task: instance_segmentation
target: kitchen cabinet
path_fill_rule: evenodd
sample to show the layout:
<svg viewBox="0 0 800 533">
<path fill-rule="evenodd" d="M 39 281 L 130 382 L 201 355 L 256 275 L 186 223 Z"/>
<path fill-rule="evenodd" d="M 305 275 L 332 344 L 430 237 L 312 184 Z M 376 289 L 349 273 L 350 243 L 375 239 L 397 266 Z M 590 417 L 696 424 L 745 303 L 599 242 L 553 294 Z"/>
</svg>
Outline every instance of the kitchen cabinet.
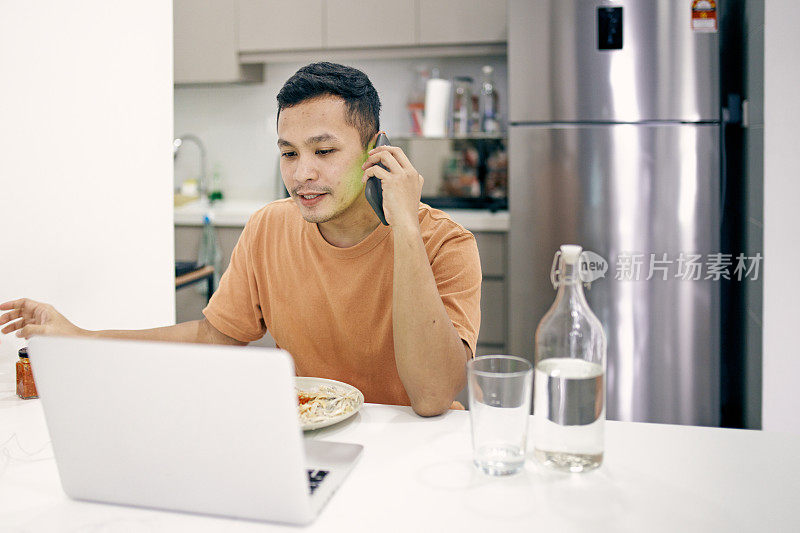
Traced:
<svg viewBox="0 0 800 533">
<path fill-rule="evenodd" d="M 506 7 L 506 0 L 419 0 L 419 44 L 424 45 L 505 42 L 507 38 Z"/>
<path fill-rule="evenodd" d="M 259 65 L 240 65 L 238 56 L 236 4 L 234 0 L 173 0 L 174 84 L 192 84 L 259 81 L 263 78 L 263 68 Z"/>
<path fill-rule="evenodd" d="M 507 344 L 507 232 L 479 232 L 475 231 L 475 235 L 479 251 L 483 278 L 481 290 L 481 326 L 475 355 L 484 355 L 490 353 L 505 353 Z"/>
<path fill-rule="evenodd" d="M 340 61 L 356 58 L 365 59 L 411 57 L 433 57 L 506 54 L 506 0 L 374 0 L 367 4 L 354 0 L 306 0 L 302 5 L 272 0 L 173 0 L 174 50 L 175 84 L 262 82 L 264 78 L 264 63 L 279 61 L 311 62 L 322 59 Z"/>
<path fill-rule="evenodd" d="M 175 257 L 176 261 L 184 261 L 197 260 L 199 248 L 202 236 L 203 225 L 175 225 Z M 229 264 L 231 255 L 240 235 L 243 230 L 243 226 L 239 227 L 232 227 L 216 226 L 215 230 L 219 239 L 222 259 L 222 270 L 219 275 L 226 270 Z"/>
<path fill-rule="evenodd" d="M 205 283 L 188 286 L 176 291 L 176 323 L 205 318 L 202 312 L 206 305 Z M 175 255 L 176 261 L 185 260 L 196 260 L 203 229 L 201 225 L 175 225 Z M 244 227 L 242 226 L 215 226 L 222 255 L 220 276 L 224 273 L 229 264 L 231 255 Z M 268 332 L 263 338 L 250 344 L 251 346 L 268 347 L 275 347 L 275 342 Z"/>
<path fill-rule="evenodd" d="M 176 316 L 177 322 L 181 322 L 203 318 L 202 311 L 206 304 L 205 284 L 196 284 L 176 291 Z M 186 261 L 197 260 L 199 246 L 202 236 L 202 226 L 175 226 L 175 261 Z M 242 227 L 215 227 L 220 242 L 222 261 L 220 276 L 227 269 L 233 249 L 243 229 Z"/>
<path fill-rule="evenodd" d="M 267 0 L 238 0 L 238 22 L 239 26 L 238 47 L 240 52 L 319 49 L 323 47 L 323 26 L 324 0 L 306 0 L 301 3 Z"/>
<path fill-rule="evenodd" d="M 416 44 L 415 0 L 373 0 L 366 4 L 361 0 L 335 0 L 335 4 L 329 3 L 325 20 L 325 33 L 327 37 L 327 48 L 346 48 L 396 46 L 410 46 Z"/>
<path fill-rule="evenodd" d="M 367 3 L 356 0 L 311 0 L 303 3 L 302 13 L 295 4 L 268 0 L 238 0 L 238 47 L 243 63 L 319 60 L 321 51 L 324 58 L 335 60 L 350 57 L 368 58 L 417 57 L 444 55 L 476 55 L 505 53 L 506 27 L 506 0 L 373 0 Z"/>
<path fill-rule="evenodd" d="M 484 279 L 482 282 L 481 293 L 481 327 L 478 342 L 482 345 L 490 345 L 501 350 L 505 343 L 505 331 L 504 309 L 505 299 L 504 295 L 505 289 L 505 285 L 504 280 L 490 279 Z"/>
</svg>

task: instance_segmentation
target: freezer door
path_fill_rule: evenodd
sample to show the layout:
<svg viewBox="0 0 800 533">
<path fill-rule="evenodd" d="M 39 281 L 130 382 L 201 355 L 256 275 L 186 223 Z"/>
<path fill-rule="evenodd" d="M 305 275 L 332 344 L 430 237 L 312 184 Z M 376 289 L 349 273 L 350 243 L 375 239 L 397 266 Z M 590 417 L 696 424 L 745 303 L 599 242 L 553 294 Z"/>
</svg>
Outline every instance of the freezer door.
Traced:
<svg viewBox="0 0 800 533">
<path fill-rule="evenodd" d="M 633 122 L 649 120 L 719 121 L 719 66 L 717 33 L 696 33 L 691 26 L 691 2 L 670 0 L 616 0 L 612 3 L 604 0 L 509 0 L 509 75 L 510 123 L 544 122 Z"/>
<path fill-rule="evenodd" d="M 633 421 L 717 426 L 719 419 L 719 282 L 708 278 L 720 246 L 719 183 L 719 128 L 715 125 L 676 124 L 672 125 L 609 125 L 512 128 L 510 139 L 510 222 L 509 245 L 510 352 L 533 357 L 535 327 L 556 296 L 549 277 L 553 255 L 562 243 L 575 243 L 602 256 L 608 263 L 607 277 L 596 280 L 586 294 L 589 304 L 605 327 L 608 347 L 607 411 L 609 419 Z"/>
</svg>

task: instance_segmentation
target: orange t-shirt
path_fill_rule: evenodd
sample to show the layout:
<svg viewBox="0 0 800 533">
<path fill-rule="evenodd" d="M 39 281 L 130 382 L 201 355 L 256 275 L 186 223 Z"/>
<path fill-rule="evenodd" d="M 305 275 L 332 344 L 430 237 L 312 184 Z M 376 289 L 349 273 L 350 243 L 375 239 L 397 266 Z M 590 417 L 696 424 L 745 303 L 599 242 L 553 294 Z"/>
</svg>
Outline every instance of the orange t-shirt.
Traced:
<svg viewBox="0 0 800 533">
<path fill-rule="evenodd" d="M 380 225 L 360 243 L 348 248 L 337 248 L 325 241 L 315 223 L 305 222 L 292 198 L 271 202 L 250 218 L 232 254 L 230 265 L 222 277 L 218 289 L 203 312 L 211 324 L 224 334 L 244 342 L 258 340 L 268 329 L 278 345 L 292 355 L 298 375 L 329 378 L 349 383 L 361 390 L 367 402 L 410 405 L 410 401 L 396 369 L 392 330 L 393 237 L 390 227 Z M 419 209 L 421 233 L 440 295 L 455 328 L 474 353 L 479 329 L 481 272 L 475 237 L 442 212 L 421 203 Z"/>
</svg>

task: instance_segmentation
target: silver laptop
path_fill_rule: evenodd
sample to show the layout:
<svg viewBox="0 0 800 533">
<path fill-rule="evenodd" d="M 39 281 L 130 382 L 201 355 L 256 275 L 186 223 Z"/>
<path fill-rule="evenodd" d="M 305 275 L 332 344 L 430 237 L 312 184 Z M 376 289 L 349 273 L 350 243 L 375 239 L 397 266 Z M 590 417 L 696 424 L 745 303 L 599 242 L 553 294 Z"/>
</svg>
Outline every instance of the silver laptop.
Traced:
<svg viewBox="0 0 800 533">
<path fill-rule="evenodd" d="M 349 472 L 363 449 L 362 445 L 305 440 L 299 424 L 293 362 L 288 353 L 278 349 L 74 338 L 36 337 L 30 341 L 29 354 L 64 492 L 76 499 L 252 519 L 302 524 L 311 522 Z"/>
</svg>

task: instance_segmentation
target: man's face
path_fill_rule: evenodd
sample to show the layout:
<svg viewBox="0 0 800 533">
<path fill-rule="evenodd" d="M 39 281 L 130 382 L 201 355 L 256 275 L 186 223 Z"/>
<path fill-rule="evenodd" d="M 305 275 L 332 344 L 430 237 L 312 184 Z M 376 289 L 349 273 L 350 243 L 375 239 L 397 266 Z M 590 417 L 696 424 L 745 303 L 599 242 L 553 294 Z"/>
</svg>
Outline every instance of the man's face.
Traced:
<svg viewBox="0 0 800 533">
<path fill-rule="evenodd" d="M 358 130 L 345 122 L 346 105 L 343 99 L 333 96 L 322 96 L 281 110 L 278 122 L 278 145 L 280 152 L 280 169 L 285 186 L 298 206 L 304 219 L 309 222 L 320 223 L 329 221 L 351 211 L 362 209 L 367 204 L 363 194 L 364 186 L 361 182 L 363 171 L 361 167 L 366 158 Z"/>
</svg>

